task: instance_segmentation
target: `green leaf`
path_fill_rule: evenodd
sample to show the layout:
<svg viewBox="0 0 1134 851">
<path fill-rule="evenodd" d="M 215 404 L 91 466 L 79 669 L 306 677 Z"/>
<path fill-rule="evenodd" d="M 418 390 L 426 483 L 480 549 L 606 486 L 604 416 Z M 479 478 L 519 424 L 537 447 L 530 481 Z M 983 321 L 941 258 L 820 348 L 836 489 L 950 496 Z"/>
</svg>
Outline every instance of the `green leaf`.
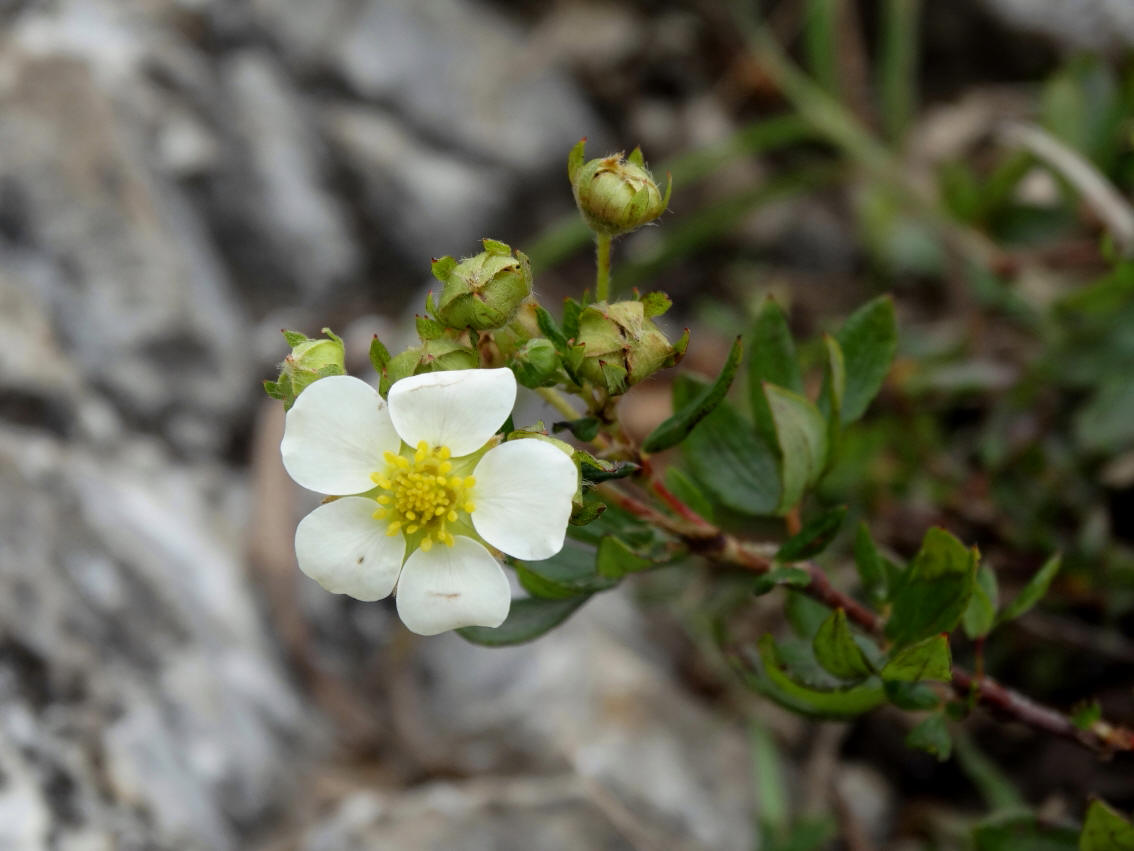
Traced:
<svg viewBox="0 0 1134 851">
<path fill-rule="evenodd" d="M 1102 801 L 1095 798 L 1089 806 L 1083 831 L 1079 840 L 1079 851 L 1134 851 L 1134 827 L 1129 820 Z"/>
<path fill-rule="evenodd" d="M 846 390 L 846 369 L 844 356 L 837 340 L 825 333 L 823 339 L 827 357 L 824 381 L 818 402 L 818 409 L 828 419 L 829 464 L 833 463 L 841 436 L 841 416 Z"/>
<path fill-rule="evenodd" d="M 829 616 L 831 610 L 825 605 L 812 598 L 801 593 L 789 591 L 785 605 L 785 615 L 796 634 L 807 641 L 811 642 L 822 624 Z"/>
<path fill-rule="evenodd" d="M 756 429 L 768 442 L 774 443 L 776 439 L 775 426 L 764 390 L 765 382 L 800 393 L 803 393 L 803 380 L 796 355 L 794 343 L 784 311 L 770 296 L 763 303 L 754 323 L 751 347 L 748 359 L 748 383 L 750 403 Z"/>
<path fill-rule="evenodd" d="M 816 659 L 823 668 L 840 679 L 858 681 L 872 674 L 871 666 L 852 635 L 844 609 L 837 607 L 818 629 L 813 640 L 812 645 Z"/>
<path fill-rule="evenodd" d="M 606 536 L 599 541 L 597 559 L 597 571 L 600 576 L 613 580 L 617 580 L 629 573 L 640 572 L 656 565 L 653 561 L 635 552 L 619 538 L 612 536 Z"/>
<path fill-rule="evenodd" d="M 796 562 L 811 558 L 825 550 L 840 529 L 847 510 L 846 506 L 838 506 L 816 516 L 803 525 L 800 531 L 783 543 L 775 556 L 775 560 L 784 563 Z"/>
<path fill-rule="evenodd" d="M 711 521 L 714 516 L 713 508 L 709 499 L 693 479 L 679 467 L 671 466 L 665 470 L 664 480 L 668 489 L 684 503 L 700 516 Z"/>
<path fill-rule="evenodd" d="M 578 596 L 567 599 L 547 599 L 535 597 L 513 600 L 508 617 L 499 627 L 494 628 L 478 626 L 466 627 L 456 630 L 457 634 L 471 643 L 489 647 L 509 646 L 527 642 L 539 637 L 563 622 L 589 598 L 585 596 Z"/>
<path fill-rule="evenodd" d="M 696 427 L 682 445 L 689 468 L 703 488 L 729 509 L 748 515 L 770 515 L 774 513 L 779 495 L 777 464 L 773 448 L 756 435 L 751 425 L 727 402 L 720 405 Z M 678 399 L 689 395 L 702 385 L 687 376 L 679 376 L 674 383 L 675 407 L 679 406 Z"/>
<path fill-rule="evenodd" d="M 776 567 L 758 576 L 753 585 L 753 595 L 760 596 L 768 593 L 781 585 L 796 587 L 804 587 L 811 583 L 811 575 L 805 570 L 788 566 Z"/>
<path fill-rule="evenodd" d="M 897 645 L 903 646 L 937 634 L 947 634 L 956 627 L 969 603 L 975 581 L 977 558 L 975 550 L 970 550 L 942 528 L 931 528 L 925 537 L 921 548 L 908 569 L 901 575 L 891 596 L 892 612 L 884 633 Z"/>
<path fill-rule="evenodd" d="M 945 762 L 950 758 L 952 751 L 952 739 L 949 732 L 947 722 L 943 715 L 938 713 L 928 717 L 918 724 L 906 737 L 906 744 L 910 747 L 925 751 L 937 757 L 939 761 Z"/>
<path fill-rule="evenodd" d="M 1072 722 L 1078 729 L 1086 731 L 1091 729 L 1093 725 L 1101 719 L 1102 715 L 1102 709 L 1100 703 L 1096 700 L 1090 700 L 1077 705 L 1073 709 L 1071 717 Z"/>
<path fill-rule="evenodd" d="M 763 389 L 771 414 L 780 451 L 781 491 L 777 509 L 780 513 L 786 513 L 799 503 L 808 487 L 816 482 L 826 465 L 828 446 L 827 423 L 812 402 L 802 396 L 771 384 L 765 384 Z"/>
<path fill-rule="evenodd" d="M 898 707 L 910 711 L 920 711 L 937 709 L 941 706 L 942 700 L 935 690 L 926 683 L 913 683 L 897 681 L 885 681 L 884 686 L 889 701 Z"/>
<path fill-rule="evenodd" d="M 865 523 L 860 523 L 857 530 L 853 548 L 854 560 L 864 589 L 868 597 L 875 602 L 883 602 L 888 594 L 888 583 L 887 572 L 883 558 L 879 554 Z"/>
<path fill-rule="evenodd" d="M 1057 553 L 1052 556 L 1028 582 L 1018 595 L 1002 610 L 996 623 L 1003 623 L 1018 618 L 1029 610 L 1045 595 L 1061 566 L 1061 554 Z"/>
<path fill-rule="evenodd" d="M 538 305 L 535 309 L 538 326 L 541 331 L 553 344 L 560 353 L 565 355 L 568 348 L 567 338 L 560 327 L 546 309 Z"/>
<path fill-rule="evenodd" d="M 882 679 L 888 681 L 911 682 L 934 681 L 947 682 L 951 681 L 951 655 L 947 637 L 943 635 L 936 635 L 898 650 L 885 665 L 881 672 Z"/>
<path fill-rule="evenodd" d="M 992 818 L 984 822 L 975 829 L 972 836 L 975 851 L 1076 851 L 1077 833 L 1073 828 L 1043 824 L 1030 814 L 1018 812 Z"/>
<path fill-rule="evenodd" d="M 784 671 L 773 638 L 765 634 L 758 643 L 759 669 L 747 668 L 742 672 L 752 688 L 793 711 L 812 716 L 827 718 L 851 718 L 871 710 L 885 701 L 885 694 L 880 684 L 867 683 L 844 689 L 826 691 L 807 687 L 792 680 Z"/>
<path fill-rule="evenodd" d="M 643 444 L 643 450 L 648 453 L 660 452 L 683 441 L 701 421 L 705 419 L 724 399 L 737 371 L 743 351 L 741 339 L 737 337 L 720 373 L 713 383 L 707 386 L 698 394 L 679 407 L 675 402 L 675 413 L 658 426 L 646 439 Z"/>
<path fill-rule="evenodd" d="M 569 421 L 560 421 L 552 423 L 552 431 L 557 433 L 565 430 L 570 431 L 573 436 L 582 441 L 589 442 L 597 436 L 601 423 L 598 418 L 591 416 L 585 416 L 578 419 Z"/>
<path fill-rule="evenodd" d="M 889 296 L 882 296 L 871 301 L 853 313 L 842 326 L 836 336 L 844 358 L 846 375 L 846 389 L 841 412 L 841 422 L 845 425 L 860 418 L 880 388 L 888 372 L 897 347 L 897 329 L 893 301 Z"/>
<path fill-rule="evenodd" d="M 598 574 L 596 551 L 575 546 L 566 546 L 557 554 L 549 559 L 533 562 L 514 561 L 517 576 L 522 586 L 530 595 L 552 599 L 563 599 L 602 591 L 613 587 L 618 581 Z"/>
<path fill-rule="evenodd" d="M 986 637 L 995 624 L 998 604 L 998 588 L 995 572 L 986 565 L 981 565 L 978 570 L 972 596 L 962 618 L 962 624 L 966 635 L 970 640 Z"/>
<path fill-rule="evenodd" d="M 369 356 L 372 366 L 378 374 L 381 374 L 391 359 L 389 351 L 375 334 L 372 338 L 369 349 Z"/>
</svg>

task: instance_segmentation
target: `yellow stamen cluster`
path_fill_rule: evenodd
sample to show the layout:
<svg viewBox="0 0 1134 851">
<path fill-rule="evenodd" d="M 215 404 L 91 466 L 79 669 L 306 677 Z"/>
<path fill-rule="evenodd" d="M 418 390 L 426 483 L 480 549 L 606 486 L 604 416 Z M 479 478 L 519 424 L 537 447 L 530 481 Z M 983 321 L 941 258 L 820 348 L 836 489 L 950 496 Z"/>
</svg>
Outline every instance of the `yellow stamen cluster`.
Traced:
<svg viewBox="0 0 1134 851">
<path fill-rule="evenodd" d="M 390 520 L 386 534 L 392 536 L 402 533 L 413 535 L 423 532 L 420 547 L 428 552 L 436 541 L 453 547 L 455 538 L 446 528 L 447 524 L 456 522 L 460 512 L 472 513 L 475 509 L 469 493 L 475 484 L 475 477 L 452 475 L 453 467 L 448 446 L 431 447 L 422 440 L 411 458 L 387 451 L 384 456 L 387 466 L 385 473 L 373 473 L 370 479 L 385 492 L 375 497 L 381 507 L 374 513 L 374 518 Z"/>
</svg>

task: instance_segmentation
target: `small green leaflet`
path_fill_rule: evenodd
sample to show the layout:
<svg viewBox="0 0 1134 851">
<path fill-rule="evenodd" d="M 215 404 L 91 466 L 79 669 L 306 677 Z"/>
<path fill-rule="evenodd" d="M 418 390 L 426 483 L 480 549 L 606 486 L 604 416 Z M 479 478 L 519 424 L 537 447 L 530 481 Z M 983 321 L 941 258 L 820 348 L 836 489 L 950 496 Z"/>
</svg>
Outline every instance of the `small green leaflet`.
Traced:
<svg viewBox="0 0 1134 851">
<path fill-rule="evenodd" d="M 880 388 L 889 369 L 897 348 L 897 328 L 893 300 L 888 296 L 882 296 L 869 302 L 851 315 L 836 334 L 843 356 L 846 375 L 846 387 L 840 418 L 844 426 L 860 418 Z"/>
<path fill-rule="evenodd" d="M 1045 595 L 1061 566 L 1061 554 L 1057 553 L 1051 557 L 1029 581 L 1021 591 L 1001 612 L 996 623 L 1003 623 L 1018 618 L 1029 610 Z"/>
<path fill-rule="evenodd" d="M 936 756 L 938 760 L 944 762 L 950 758 L 952 751 L 952 738 L 949 732 L 947 722 L 942 714 L 936 713 L 921 721 L 906 737 L 906 744 L 910 747 L 919 749 Z"/>
<path fill-rule="evenodd" d="M 908 569 L 901 575 L 891 596 L 892 613 L 885 629 L 886 636 L 899 646 L 913 643 L 937 634 L 947 634 L 956 627 L 968 605 L 975 582 L 977 555 L 943 529 L 933 527 L 925 536 L 921 548 Z"/>
<path fill-rule="evenodd" d="M 786 585 L 794 587 L 804 587 L 811 583 L 811 576 L 806 570 L 788 566 L 779 566 L 772 569 L 758 577 L 753 584 L 753 594 L 758 597 L 768 593 L 781 585 Z"/>
<path fill-rule="evenodd" d="M 800 561 L 811 558 L 825 550 L 840 529 L 847 510 L 846 506 L 840 506 L 825 511 L 805 523 L 800 531 L 782 544 L 775 557 L 776 561 L 786 563 Z"/>
<path fill-rule="evenodd" d="M 973 589 L 973 594 L 962 618 L 962 624 L 966 635 L 970 640 L 986 637 L 996 623 L 998 600 L 998 588 L 995 572 L 987 565 L 982 564 L 978 569 L 976 582 Z"/>
<path fill-rule="evenodd" d="M 1088 809 L 1084 828 L 1079 841 L 1079 851 L 1134 851 L 1134 825 L 1126 818 L 1101 800 L 1094 799 Z"/>
<path fill-rule="evenodd" d="M 780 471 L 781 491 L 777 511 L 785 513 L 798 504 L 807 488 L 818 480 L 826 464 L 828 449 L 827 423 L 814 404 L 802 396 L 774 385 L 765 383 L 763 389 L 771 414 L 780 451 Z"/>
<path fill-rule="evenodd" d="M 764 301 L 754 323 L 751 346 L 749 353 L 747 374 L 750 404 L 756 429 L 769 442 L 775 442 L 775 427 L 771 411 L 764 393 L 764 384 L 769 383 L 799 393 L 803 393 L 803 380 L 797 359 L 794 344 L 784 310 L 769 296 Z"/>
<path fill-rule="evenodd" d="M 643 444 L 643 451 L 650 453 L 660 452 L 683 441 L 703 419 L 709 415 L 724 399 L 735 377 L 743 352 L 742 339 L 738 337 L 734 342 L 722 370 L 714 382 L 675 411 L 673 415 L 658 426 L 646 439 Z"/>
<path fill-rule="evenodd" d="M 856 642 L 850 629 L 844 609 L 838 607 L 820 626 L 813 639 L 812 646 L 816 659 L 825 670 L 843 680 L 856 681 L 864 679 L 872 673 L 871 666 Z"/>
<path fill-rule="evenodd" d="M 949 682 L 951 678 L 951 655 L 947 637 L 943 635 L 936 635 L 898 650 L 884 666 L 881 672 L 883 680 L 890 681 L 911 682 L 932 681 Z"/>
</svg>

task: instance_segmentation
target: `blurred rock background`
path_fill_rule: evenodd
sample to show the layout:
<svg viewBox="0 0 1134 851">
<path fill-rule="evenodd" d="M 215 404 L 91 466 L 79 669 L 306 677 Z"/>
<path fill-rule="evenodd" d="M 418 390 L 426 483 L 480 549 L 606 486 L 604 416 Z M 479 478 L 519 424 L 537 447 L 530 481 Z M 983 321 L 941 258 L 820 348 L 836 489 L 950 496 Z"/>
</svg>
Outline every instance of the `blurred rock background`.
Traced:
<svg viewBox="0 0 1134 851">
<path fill-rule="evenodd" d="M 736 849 L 752 847 L 754 794 L 743 714 L 679 636 L 621 595 L 598 600 L 561 631 L 530 647 L 490 652 L 449 636 L 422 642 L 404 632 L 387 604 L 362 605 L 323 593 L 294 570 L 290 534 L 311 500 L 289 484 L 277 461 L 281 414 L 258 389 L 283 353 L 280 327 L 343 330 L 361 365 L 369 335 L 380 331 L 393 346 L 427 286 L 430 257 L 473 252 L 475 239 L 490 235 L 523 247 L 571 211 L 563 158 L 583 134 L 594 152 L 642 143 L 655 159 L 721 140 L 738 127 L 744 86 L 728 21 L 712 3 L 478 3 L 471 0 L 8 0 L 0 3 L 0 849 L 105 849 Z M 852 238 L 821 212 L 804 222 L 781 213 L 746 219 L 746 238 L 789 255 L 810 257 L 836 281 L 853 269 Z M 868 764 L 846 761 L 837 770 L 850 806 L 877 827 L 892 817 L 892 792 Z M 1069 40 L 1112 48 L 1134 41 L 1127 4 L 1098 0 L 1100 21 Z M 968 35 L 994 21 L 984 9 L 965 2 L 932 49 L 958 62 Z M 541 293 L 581 289 L 590 273 L 584 249 L 536 280 Z M 740 160 L 698 190 L 701 197 L 764 178 L 767 164 Z M 1027 4 L 990 0 L 1012 27 L 1051 31 L 1050 19 L 1029 22 Z M 818 786 L 838 739 L 824 738 L 802 770 Z M 706 284 L 688 267 L 665 280 L 675 295 Z M 1025 64 L 1051 64 L 1059 45 L 1038 39 Z M 800 723 L 765 710 L 779 734 L 802 742 Z M 650 256 L 652 234 L 627 244 L 627 256 Z"/>
</svg>

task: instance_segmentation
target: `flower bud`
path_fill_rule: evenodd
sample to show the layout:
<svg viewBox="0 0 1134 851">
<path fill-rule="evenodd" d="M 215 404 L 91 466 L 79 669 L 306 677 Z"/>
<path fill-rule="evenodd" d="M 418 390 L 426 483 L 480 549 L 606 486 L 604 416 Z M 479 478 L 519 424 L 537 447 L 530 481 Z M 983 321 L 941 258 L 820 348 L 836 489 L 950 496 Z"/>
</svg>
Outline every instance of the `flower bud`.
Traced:
<svg viewBox="0 0 1134 851">
<path fill-rule="evenodd" d="M 508 245 L 494 240 L 483 239 L 483 252 L 458 262 L 451 257 L 444 257 L 433 262 L 432 273 L 445 285 L 437 305 L 437 318 L 449 328 L 470 328 L 481 331 L 502 327 L 510 321 L 531 291 L 531 274 L 528 259 L 521 251 L 514 254 Z"/>
<path fill-rule="evenodd" d="M 662 368 L 674 365 L 683 353 L 684 345 L 674 347 L 652 321 L 643 301 L 624 301 L 611 304 L 601 302 L 586 306 L 579 317 L 579 330 L 576 342 L 584 346 L 584 357 L 579 372 L 586 379 L 615 395 L 625 391 L 625 386 L 635 384 Z"/>
<path fill-rule="evenodd" d="M 474 369 L 479 366 L 479 359 L 476 351 L 450 338 L 442 338 L 424 340 L 420 348 L 420 359 L 414 371 L 414 375 L 426 372 L 455 370 Z"/>
<path fill-rule="evenodd" d="M 568 161 L 568 173 L 576 203 L 587 225 L 597 234 L 613 236 L 629 232 L 657 218 L 666 210 L 673 182 L 668 178 L 664 195 L 646 167 L 640 148 L 635 148 L 628 158 L 621 153 L 584 162 L 585 138 L 571 151 Z"/>
<path fill-rule="evenodd" d="M 542 338 L 535 338 L 526 342 L 518 349 L 509 365 L 515 374 L 518 383 L 526 387 L 535 388 L 554 383 L 554 378 L 559 365 L 559 358 L 554 346 L 549 340 Z"/>
<path fill-rule="evenodd" d="M 314 381 L 327 376 L 345 374 L 345 355 L 343 340 L 327 328 L 322 328 L 326 338 L 309 338 L 299 332 L 287 330 L 282 332 L 292 351 L 283 361 L 277 382 L 264 382 L 265 390 L 271 396 L 285 402 L 285 408 L 289 408 L 299 394 Z"/>
</svg>

